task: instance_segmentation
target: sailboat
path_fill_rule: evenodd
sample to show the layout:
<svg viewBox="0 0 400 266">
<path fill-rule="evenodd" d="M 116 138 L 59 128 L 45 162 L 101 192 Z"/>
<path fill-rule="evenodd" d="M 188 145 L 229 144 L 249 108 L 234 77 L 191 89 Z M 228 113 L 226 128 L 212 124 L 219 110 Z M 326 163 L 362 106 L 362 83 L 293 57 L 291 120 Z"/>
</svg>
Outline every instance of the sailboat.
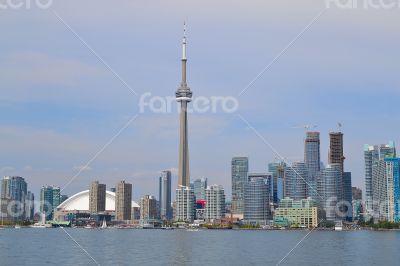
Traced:
<svg viewBox="0 0 400 266">
<path fill-rule="evenodd" d="M 102 224 L 101 229 L 106 229 L 107 228 L 107 224 L 105 218 L 103 218 L 103 220 Z"/>
</svg>

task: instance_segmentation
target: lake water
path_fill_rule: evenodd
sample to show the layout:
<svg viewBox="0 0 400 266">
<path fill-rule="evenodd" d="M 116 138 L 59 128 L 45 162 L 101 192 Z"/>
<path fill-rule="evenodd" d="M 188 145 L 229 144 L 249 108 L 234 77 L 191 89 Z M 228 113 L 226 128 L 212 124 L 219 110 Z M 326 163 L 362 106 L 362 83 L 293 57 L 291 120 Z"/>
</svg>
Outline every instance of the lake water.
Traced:
<svg viewBox="0 0 400 266">
<path fill-rule="evenodd" d="M 53 229 L 23 229 L 0 229 L 0 265 L 96 265 L 95 261 L 100 265 L 275 265 L 310 231 L 273 231 L 207 230 L 195 232 L 180 230 L 135 230 L 113 229 L 101 230 L 57 228 Z M 351 231 L 347 232 L 319 231 L 312 231 L 280 265 L 400 265 L 400 232 Z"/>
</svg>

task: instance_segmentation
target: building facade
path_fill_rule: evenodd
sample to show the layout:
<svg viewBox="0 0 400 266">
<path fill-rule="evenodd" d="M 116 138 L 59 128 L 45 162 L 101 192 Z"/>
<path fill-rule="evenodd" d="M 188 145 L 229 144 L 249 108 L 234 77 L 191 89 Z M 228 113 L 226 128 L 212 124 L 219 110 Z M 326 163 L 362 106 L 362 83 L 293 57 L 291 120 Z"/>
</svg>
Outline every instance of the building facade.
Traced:
<svg viewBox="0 0 400 266">
<path fill-rule="evenodd" d="M 140 208 L 141 212 L 140 213 L 140 223 L 143 224 L 153 224 L 159 220 L 158 210 L 157 206 L 158 204 L 156 199 L 154 196 L 146 195 L 140 199 Z"/>
<path fill-rule="evenodd" d="M 284 197 L 289 197 L 295 200 L 298 200 L 307 198 L 307 190 L 315 190 L 312 186 L 312 184 L 307 184 L 308 172 L 305 163 L 301 162 L 294 162 L 291 166 L 287 166 L 285 170 L 284 187 Z M 307 188 L 308 185 L 308 189 Z"/>
<path fill-rule="evenodd" d="M 306 166 L 308 174 L 307 182 L 311 187 L 316 188 L 316 178 L 317 174 L 320 170 L 321 161 L 320 156 L 320 132 L 306 132 L 306 137 L 304 141 L 304 162 Z M 314 198 L 316 197 L 315 190 L 309 189 L 309 187 L 307 184 L 307 196 Z"/>
<path fill-rule="evenodd" d="M 396 151 L 395 147 L 394 142 L 389 142 L 389 144 L 371 145 L 365 144 L 364 147 L 365 176 L 365 189 L 366 212 L 373 215 L 373 211 L 375 213 L 377 207 L 375 206 L 377 201 L 380 201 L 376 194 L 374 200 L 374 193 L 380 193 L 377 191 L 379 188 L 379 176 L 377 176 L 382 170 L 377 168 L 383 165 L 379 166 L 379 161 L 383 160 L 386 158 L 396 158 Z"/>
<path fill-rule="evenodd" d="M 245 184 L 244 203 L 244 221 L 246 224 L 250 224 L 257 225 L 255 224 L 264 225 L 271 219 L 271 215 L 270 200 L 272 198 L 271 191 L 271 179 L 260 176 L 254 176 L 249 178 L 249 181 Z"/>
<path fill-rule="evenodd" d="M 243 215 L 244 211 L 244 188 L 247 181 L 247 177 L 248 173 L 249 165 L 248 157 L 233 157 L 231 163 L 232 188 L 232 214 Z"/>
<path fill-rule="evenodd" d="M 206 190 L 206 194 L 205 201 L 206 199 L 205 215 L 205 219 L 210 221 L 223 219 L 225 216 L 225 193 L 223 187 L 219 185 L 211 185 L 213 186 L 209 186 Z"/>
<path fill-rule="evenodd" d="M 207 178 L 201 178 L 193 181 L 193 188 L 196 200 L 205 200 L 206 196 L 207 182 Z"/>
<path fill-rule="evenodd" d="M 340 201 L 338 196 L 341 189 L 339 181 L 341 179 L 342 171 L 341 173 L 342 165 L 339 163 L 335 164 L 328 164 L 325 169 L 321 170 L 317 177 L 317 189 L 319 197 L 318 200 L 321 207 L 325 212 L 326 220 L 333 222 L 344 219 L 346 217 L 339 217 L 339 213 L 337 210 L 337 203 Z"/>
<path fill-rule="evenodd" d="M 193 222 L 193 221 L 195 217 L 195 202 L 194 191 L 189 187 L 181 187 L 177 189 L 176 190 L 176 200 L 175 202 L 176 206 L 175 221 L 182 222 L 189 222 L 189 223 Z"/>
<path fill-rule="evenodd" d="M 159 178 L 159 196 L 160 214 L 160 219 L 165 220 L 170 221 L 173 217 L 171 202 L 171 171 L 167 170 L 161 172 L 161 174 Z"/>
<path fill-rule="evenodd" d="M 12 220 L 14 221 L 23 220 L 26 218 L 26 209 L 25 202 L 27 194 L 27 184 L 24 178 L 17 176 L 6 176 L 2 179 L 1 186 L 1 196 L 3 215 L 4 215 L 3 219 Z"/>
<path fill-rule="evenodd" d="M 296 201 L 290 198 L 286 198 L 280 201 L 279 208 L 275 209 L 274 218 L 274 225 L 280 226 L 301 227 L 305 228 L 318 227 L 318 212 L 317 203 L 313 198 L 304 199 Z"/>
<path fill-rule="evenodd" d="M 284 181 L 285 169 L 286 165 L 282 160 L 281 162 L 277 162 L 271 163 L 268 164 L 268 171 L 272 174 L 273 180 L 273 201 L 276 206 L 278 204 L 280 200 L 284 198 Z"/>
<path fill-rule="evenodd" d="M 44 186 L 41 188 L 40 197 L 40 212 L 45 215 L 45 219 L 48 220 L 53 220 L 54 216 L 54 212 L 57 207 L 61 202 L 60 188 L 55 186 Z"/>
<path fill-rule="evenodd" d="M 104 184 L 100 184 L 99 181 L 96 181 L 91 183 L 89 191 L 90 195 L 89 200 L 89 209 L 90 213 L 96 213 L 103 212 L 105 211 L 106 203 L 106 185 Z"/>
<path fill-rule="evenodd" d="M 118 221 L 131 220 L 132 218 L 132 185 L 133 184 L 127 183 L 125 181 L 121 181 L 117 183 L 116 187 L 115 212 L 115 219 Z"/>
</svg>

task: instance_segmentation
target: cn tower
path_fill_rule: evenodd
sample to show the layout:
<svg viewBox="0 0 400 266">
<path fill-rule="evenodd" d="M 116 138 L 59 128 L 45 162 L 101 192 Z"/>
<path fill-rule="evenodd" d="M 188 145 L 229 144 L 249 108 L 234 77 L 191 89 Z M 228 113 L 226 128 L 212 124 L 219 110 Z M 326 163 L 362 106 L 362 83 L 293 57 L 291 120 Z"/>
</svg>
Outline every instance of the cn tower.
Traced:
<svg viewBox="0 0 400 266">
<path fill-rule="evenodd" d="M 184 31 L 182 45 L 182 80 L 180 86 L 176 92 L 176 100 L 181 103 L 180 118 L 180 136 L 179 159 L 178 182 L 178 187 L 185 186 L 190 186 L 189 158 L 188 145 L 188 137 L 187 104 L 191 101 L 192 97 L 192 93 L 190 89 L 187 85 L 186 78 L 186 65 L 187 61 L 186 52 L 186 25 L 184 22 Z"/>
</svg>

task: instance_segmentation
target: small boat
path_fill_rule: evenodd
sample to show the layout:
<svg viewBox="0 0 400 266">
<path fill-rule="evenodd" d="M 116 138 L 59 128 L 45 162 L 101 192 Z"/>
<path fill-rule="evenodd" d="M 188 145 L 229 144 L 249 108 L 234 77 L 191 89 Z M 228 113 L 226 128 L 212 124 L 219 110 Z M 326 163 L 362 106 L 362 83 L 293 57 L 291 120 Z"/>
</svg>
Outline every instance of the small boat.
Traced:
<svg viewBox="0 0 400 266">
<path fill-rule="evenodd" d="M 83 228 L 88 229 L 93 229 L 93 227 L 89 224 L 88 224 Z"/>
<path fill-rule="evenodd" d="M 343 226 L 342 222 L 339 222 L 335 224 L 334 230 L 337 231 L 342 231 L 343 230 Z"/>
<path fill-rule="evenodd" d="M 15 225 L 14 228 L 17 229 L 21 229 L 21 226 L 19 225 Z"/>
<path fill-rule="evenodd" d="M 190 228 L 185 231 L 187 231 L 192 232 L 196 232 L 200 230 L 197 228 Z"/>
</svg>

